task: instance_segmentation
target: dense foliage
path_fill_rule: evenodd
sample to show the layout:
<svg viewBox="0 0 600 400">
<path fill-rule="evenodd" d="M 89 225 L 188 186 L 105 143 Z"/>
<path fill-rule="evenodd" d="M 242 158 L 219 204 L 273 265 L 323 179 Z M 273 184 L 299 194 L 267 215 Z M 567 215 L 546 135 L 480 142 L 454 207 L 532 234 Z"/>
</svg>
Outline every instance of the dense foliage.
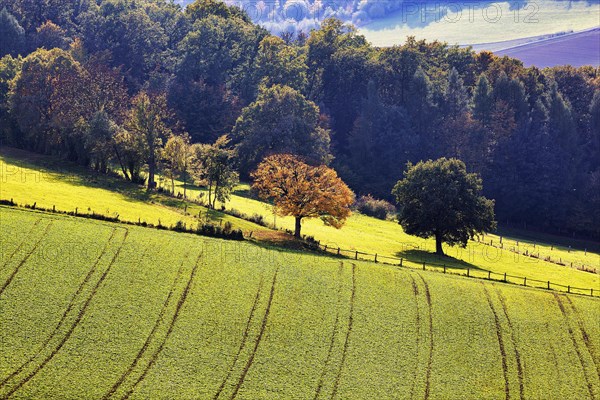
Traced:
<svg viewBox="0 0 600 400">
<path fill-rule="evenodd" d="M 398 218 L 405 232 L 424 238 L 434 237 L 436 241 L 436 251 L 437 255 L 443 255 L 442 243 L 466 247 L 468 241 L 473 239 L 475 235 L 495 230 L 496 225 L 494 218 L 494 202 L 481 196 L 482 186 L 481 178 L 476 174 L 467 172 L 464 164 L 461 160 L 443 158 L 435 161 L 420 162 L 415 165 L 409 165 L 403 180 L 399 181 L 393 190 L 400 207 Z"/>
<path fill-rule="evenodd" d="M 303 219 L 320 217 L 326 225 L 340 228 L 351 214 L 350 207 L 354 201 L 354 194 L 338 176 L 335 171 L 323 165 L 316 167 L 310 166 L 295 156 L 287 154 L 268 156 L 251 176 L 255 179 L 253 187 L 262 199 L 273 201 L 275 213 L 282 216 L 293 216 L 295 220 L 295 237 L 301 237 L 301 225 Z"/>
<path fill-rule="evenodd" d="M 332 18 L 307 35 L 284 35 L 280 40 L 252 22 L 245 13 L 214 0 L 198 0 L 184 11 L 178 5 L 162 0 L 104 0 L 96 2 L 1 0 L 0 5 L 0 31 L 3 37 L 0 66 L 0 129 L 3 143 L 57 155 L 103 171 L 117 167 L 136 182 L 151 176 L 158 152 L 152 153 L 142 131 L 132 128 L 132 110 L 139 109 L 142 94 L 156 100 L 165 128 L 156 138 L 160 148 L 174 135 L 189 134 L 192 143 L 214 143 L 221 135 L 230 134 L 232 148 L 238 148 L 242 176 L 247 176 L 263 156 L 278 152 L 294 152 L 332 165 L 357 193 L 390 199 L 390 189 L 401 176 L 407 163 L 450 156 L 464 161 L 468 171 L 482 174 L 486 197 L 496 200 L 497 219 L 566 232 L 600 236 L 600 116 L 600 71 L 591 67 L 526 68 L 517 60 L 409 38 L 403 46 L 376 49 L 352 28 Z"/>
</svg>

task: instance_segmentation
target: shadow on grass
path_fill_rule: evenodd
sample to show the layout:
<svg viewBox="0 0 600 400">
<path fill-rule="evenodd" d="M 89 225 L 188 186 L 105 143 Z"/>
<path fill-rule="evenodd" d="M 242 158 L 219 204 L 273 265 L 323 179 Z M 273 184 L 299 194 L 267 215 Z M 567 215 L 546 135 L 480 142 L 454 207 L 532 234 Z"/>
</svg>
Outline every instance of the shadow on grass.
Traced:
<svg viewBox="0 0 600 400">
<path fill-rule="evenodd" d="M 24 182 L 29 179 L 33 184 L 42 181 L 50 182 L 55 181 L 63 182 L 76 187 L 103 189 L 122 196 L 129 200 L 147 204 L 155 204 L 163 206 L 178 212 L 184 216 L 185 209 L 200 207 L 202 215 L 207 217 L 211 222 L 221 223 L 227 215 L 216 210 L 210 210 L 194 202 L 155 192 L 148 192 L 144 186 L 125 180 L 116 173 L 104 174 L 74 163 L 49 156 L 41 155 L 18 149 L 3 146 L 0 150 L 0 154 L 8 164 L 2 172 L 8 175 L 15 174 Z M 21 168 L 30 170 L 35 172 L 20 171 Z"/>
<path fill-rule="evenodd" d="M 436 253 L 415 249 L 401 251 L 396 253 L 396 257 L 402 258 L 408 261 L 416 263 L 422 263 L 424 262 L 429 265 L 435 265 L 451 267 L 457 269 L 461 269 L 465 270 L 469 269 L 476 270 L 483 270 L 483 269 L 473 264 L 467 262 L 447 255 L 441 256 Z"/>
</svg>

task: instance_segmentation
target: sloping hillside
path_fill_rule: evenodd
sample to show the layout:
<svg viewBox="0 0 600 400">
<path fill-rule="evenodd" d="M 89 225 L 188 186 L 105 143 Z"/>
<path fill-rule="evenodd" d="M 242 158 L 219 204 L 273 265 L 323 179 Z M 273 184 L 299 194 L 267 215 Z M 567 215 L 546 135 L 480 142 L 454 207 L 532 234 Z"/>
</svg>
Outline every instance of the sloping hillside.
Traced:
<svg viewBox="0 0 600 400">
<path fill-rule="evenodd" d="M 550 398 L 583 399 L 600 397 L 600 327 L 597 322 L 600 300 L 404 269 L 266 249 L 252 245 L 33 212 L 0 208 L 1 237 L 2 253 L 0 276 L 0 398 L 234 398 L 247 399 L 270 398 Z"/>
<path fill-rule="evenodd" d="M 594 243 L 569 240 L 561 246 L 544 238 L 538 239 L 506 235 L 501 239 L 496 235 L 487 235 L 481 242 L 471 241 L 466 249 L 446 247 L 446 253 L 451 257 L 439 258 L 430 252 L 436 247 L 434 241 L 407 235 L 397 223 L 354 214 L 341 230 L 326 226 L 319 219 L 307 220 L 303 223 L 303 232 L 314 237 L 329 248 L 349 250 L 345 255 L 354 255 L 354 250 L 372 254 L 361 258 L 374 260 L 373 254 L 378 254 L 380 261 L 385 257 L 403 257 L 406 265 L 419 266 L 424 262 L 442 264 L 464 271 L 468 268 L 480 276 L 487 276 L 487 271 L 529 278 L 560 285 L 582 288 L 600 293 L 600 256 Z M 149 194 L 141 187 L 127 183 L 119 179 L 92 173 L 88 170 L 62 164 L 58 169 L 54 159 L 4 147 L 0 152 L 0 199 L 12 200 L 21 205 L 34 204 L 38 207 L 68 211 L 78 209 L 80 213 L 94 212 L 111 216 L 118 214 L 121 220 L 137 222 L 138 220 L 170 226 L 180 221 L 195 228 L 202 217 L 218 224 L 230 223 L 256 238 L 286 237 L 283 233 L 216 211 L 211 211 L 192 202 L 156 194 Z M 249 216 L 256 215 L 270 223 L 274 222 L 278 228 L 293 229 L 294 221 L 292 217 L 274 218 L 270 205 L 245 196 L 246 186 L 241 188 L 225 206 L 228 210 L 241 212 Z M 196 198 L 203 190 L 199 188 L 188 188 L 189 198 Z M 180 182 L 175 192 L 184 192 Z M 491 242 L 498 247 L 502 240 L 502 248 L 488 246 Z M 595 273 L 580 271 L 582 266 Z M 535 259 L 524 254 L 535 254 Z M 522 279 L 512 280 L 522 284 Z M 553 262 L 543 261 L 549 257 Z"/>
<path fill-rule="evenodd" d="M 596 67 L 600 66 L 600 28 L 596 28 L 588 31 L 573 33 L 533 42 L 497 51 L 496 54 L 519 59 L 528 67 L 535 66 L 540 68 L 564 65 L 571 65 L 575 67 L 587 65 L 591 65 Z"/>
</svg>

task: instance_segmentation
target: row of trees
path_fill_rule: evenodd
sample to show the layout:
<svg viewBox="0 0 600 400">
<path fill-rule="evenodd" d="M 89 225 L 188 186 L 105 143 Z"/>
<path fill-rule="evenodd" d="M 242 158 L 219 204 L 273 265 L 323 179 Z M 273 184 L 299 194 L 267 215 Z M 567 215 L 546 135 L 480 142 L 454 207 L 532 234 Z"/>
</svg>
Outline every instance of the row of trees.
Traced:
<svg viewBox="0 0 600 400">
<path fill-rule="evenodd" d="M 600 217 L 600 74 L 597 68 L 525 68 L 520 61 L 431 42 L 408 39 L 404 45 L 381 49 L 372 47 L 356 30 L 332 18 L 308 35 L 275 37 L 253 23 L 242 11 L 214 0 L 198 0 L 183 11 L 178 6 L 163 0 L 105 0 L 98 2 L 72 2 L 4 0 L 5 9 L 0 17 L 0 32 L 16 39 L 3 42 L 0 66 L 0 113 L 3 140 L 11 144 L 59 155 L 103 170 L 116 163 L 132 179 L 138 179 L 143 167 L 152 176 L 152 144 L 136 143 L 147 155 L 134 163 L 137 132 L 132 111 L 142 106 L 144 93 L 162 115 L 156 128 L 163 144 L 172 135 L 189 134 L 189 143 L 213 143 L 224 134 L 231 138 L 227 148 L 237 150 L 240 175 L 247 178 L 265 156 L 280 153 L 300 155 L 312 164 L 329 163 L 356 192 L 386 198 L 408 162 L 452 156 L 464 160 L 469 171 L 480 173 L 486 181 L 485 196 L 495 199 L 498 218 L 556 229 L 599 235 Z M 50 22 L 55 26 L 52 43 L 36 39 Z M 10 46 L 22 42 L 21 51 Z"/>
</svg>

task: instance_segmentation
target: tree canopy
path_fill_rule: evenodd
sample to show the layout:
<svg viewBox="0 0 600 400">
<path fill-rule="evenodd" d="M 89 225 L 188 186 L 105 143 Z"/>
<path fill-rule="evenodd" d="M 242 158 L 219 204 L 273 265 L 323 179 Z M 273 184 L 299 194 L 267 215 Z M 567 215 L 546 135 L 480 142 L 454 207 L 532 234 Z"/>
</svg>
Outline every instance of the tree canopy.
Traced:
<svg viewBox="0 0 600 400">
<path fill-rule="evenodd" d="M 248 171 L 255 167 L 265 156 L 280 153 L 288 153 L 298 155 L 317 163 L 326 163 L 330 160 L 329 149 L 330 139 L 328 130 L 320 126 L 319 109 L 313 102 L 308 100 L 299 92 L 287 86 L 275 85 L 268 88 L 263 87 L 260 92 L 256 101 L 243 110 L 233 130 L 233 139 L 237 146 L 238 153 L 243 167 Z"/>
<path fill-rule="evenodd" d="M 354 201 L 354 194 L 338 176 L 334 170 L 323 165 L 319 166 L 312 166 L 302 161 L 298 157 L 288 154 L 281 154 L 267 157 L 252 175 L 254 182 L 253 187 L 264 200 L 273 201 L 275 211 L 278 215 L 295 217 L 295 234 L 297 238 L 301 237 L 301 224 L 303 219 L 320 217 L 326 225 L 340 228 L 351 213 L 350 207 Z"/>
<path fill-rule="evenodd" d="M 127 119 L 135 105 L 129 100 L 143 94 L 163 93 L 172 116 L 167 122 L 167 129 L 190 133 L 190 144 L 208 144 L 227 134 L 238 152 L 240 172 L 244 178 L 266 155 L 289 152 L 306 158 L 310 162 L 330 164 L 357 193 L 392 200 L 390 192 L 407 163 L 443 157 L 463 159 L 469 172 L 478 172 L 486 182 L 484 194 L 495 201 L 499 220 L 568 234 L 600 235 L 592 217 L 597 212 L 589 194 L 595 187 L 599 166 L 598 111 L 600 84 L 600 69 L 591 66 L 546 68 L 526 67 L 518 60 L 409 36 L 404 44 L 383 49 L 373 46 L 352 26 L 330 17 L 309 33 L 287 31 L 278 37 L 252 21 L 244 11 L 217 0 L 198 0 L 185 7 L 167 0 L 105 0 L 99 1 L 9 0 L 0 8 L 0 68 L 0 136 L 5 144 L 50 154 L 107 172 L 116 167 L 130 180 L 145 181 L 151 169 L 141 137 L 132 132 Z"/>
<path fill-rule="evenodd" d="M 435 237 L 436 243 L 436 254 L 443 255 L 442 243 L 465 246 L 469 240 L 476 234 L 494 230 L 496 226 L 494 219 L 494 202 L 481 195 L 482 189 L 482 180 L 477 174 L 467 173 L 465 165 L 461 160 L 441 158 L 435 161 L 420 162 L 415 165 L 409 165 L 403 179 L 394 187 L 393 192 L 400 207 L 399 221 L 406 233 L 425 238 Z"/>
</svg>

